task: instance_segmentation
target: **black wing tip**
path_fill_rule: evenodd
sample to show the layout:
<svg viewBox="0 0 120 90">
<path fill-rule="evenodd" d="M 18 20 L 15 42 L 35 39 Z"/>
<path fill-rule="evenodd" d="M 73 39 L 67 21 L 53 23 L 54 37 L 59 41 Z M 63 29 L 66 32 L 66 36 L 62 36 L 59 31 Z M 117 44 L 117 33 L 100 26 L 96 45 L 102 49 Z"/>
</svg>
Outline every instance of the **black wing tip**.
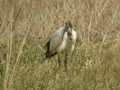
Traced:
<svg viewBox="0 0 120 90">
<path fill-rule="evenodd" d="M 48 59 L 46 58 L 50 58 L 56 55 L 57 53 L 58 52 L 52 53 L 51 54 L 50 47 L 50 40 L 45 44 L 47 45 L 45 45 L 47 50 L 45 54 L 45 58 Z"/>
<path fill-rule="evenodd" d="M 56 55 L 58 53 L 56 52 L 53 54 L 46 53 L 46 54 L 45 58 L 48 59 L 46 58 L 50 58 Z"/>
</svg>

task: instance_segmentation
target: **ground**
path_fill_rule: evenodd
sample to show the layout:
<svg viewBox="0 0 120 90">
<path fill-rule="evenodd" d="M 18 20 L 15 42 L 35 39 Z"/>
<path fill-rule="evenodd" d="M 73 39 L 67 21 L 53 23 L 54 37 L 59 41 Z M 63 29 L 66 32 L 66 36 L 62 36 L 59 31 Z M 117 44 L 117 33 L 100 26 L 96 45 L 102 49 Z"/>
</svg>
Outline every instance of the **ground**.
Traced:
<svg viewBox="0 0 120 90">
<path fill-rule="evenodd" d="M 10 0 L 0 0 L 0 90 L 120 90 L 120 58 L 119 60 L 120 54 L 120 31 L 119 33 L 120 25 L 120 11 L 119 0 Z M 49 38 L 59 27 L 63 26 L 65 21 L 71 20 L 74 30 L 76 30 L 78 38 L 77 39 L 77 43 L 73 54 L 69 56 L 68 65 L 68 71 L 64 73 L 64 67 L 58 68 L 57 56 L 54 57 L 45 61 L 44 62 L 45 52 L 45 44 Z M 62 56 L 62 61 L 64 58 Z"/>
</svg>

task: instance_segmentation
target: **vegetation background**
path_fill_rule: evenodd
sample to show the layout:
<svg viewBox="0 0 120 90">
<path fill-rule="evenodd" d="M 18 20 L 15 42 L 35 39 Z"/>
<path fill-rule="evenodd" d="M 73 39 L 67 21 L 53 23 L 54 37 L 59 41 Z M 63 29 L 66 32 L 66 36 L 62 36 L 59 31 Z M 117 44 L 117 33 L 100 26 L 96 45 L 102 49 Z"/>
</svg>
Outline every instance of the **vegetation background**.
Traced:
<svg viewBox="0 0 120 90">
<path fill-rule="evenodd" d="M 0 90 L 120 90 L 120 30 L 120 0 L 0 0 Z M 78 37 L 76 46 L 75 50 L 73 54 L 69 59 L 68 64 L 68 72 L 63 72 L 64 68 L 58 69 L 57 57 L 53 57 L 53 58 L 43 63 L 40 62 L 43 61 L 45 50 L 44 46 L 51 34 L 55 32 L 58 28 L 64 24 L 66 20 L 71 20 L 73 26 L 77 33 Z"/>
</svg>

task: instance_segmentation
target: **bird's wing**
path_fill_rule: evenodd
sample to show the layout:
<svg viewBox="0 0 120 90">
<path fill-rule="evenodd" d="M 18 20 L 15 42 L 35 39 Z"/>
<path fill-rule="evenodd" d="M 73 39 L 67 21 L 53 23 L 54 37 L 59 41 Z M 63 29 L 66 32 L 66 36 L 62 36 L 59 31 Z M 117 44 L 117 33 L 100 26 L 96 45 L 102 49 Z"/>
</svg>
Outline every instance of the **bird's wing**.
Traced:
<svg viewBox="0 0 120 90">
<path fill-rule="evenodd" d="M 51 37 L 50 42 L 50 51 L 54 50 L 53 51 L 55 50 L 56 52 L 56 50 L 60 45 L 62 42 L 63 37 L 64 33 L 64 28 L 63 27 L 61 28 Z"/>
</svg>

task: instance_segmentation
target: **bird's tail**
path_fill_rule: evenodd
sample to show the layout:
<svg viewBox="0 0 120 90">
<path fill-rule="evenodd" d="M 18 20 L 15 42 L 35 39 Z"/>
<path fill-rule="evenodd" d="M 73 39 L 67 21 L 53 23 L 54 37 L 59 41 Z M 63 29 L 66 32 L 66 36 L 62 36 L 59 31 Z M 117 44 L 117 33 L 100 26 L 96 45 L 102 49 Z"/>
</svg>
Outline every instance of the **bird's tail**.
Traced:
<svg viewBox="0 0 120 90">
<path fill-rule="evenodd" d="M 45 61 L 49 59 L 57 54 L 57 52 L 53 53 L 51 53 L 50 48 L 50 41 L 48 41 L 45 46 L 47 50 L 45 54 L 45 58 L 44 56 L 43 61 Z"/>
<path fill-rule="evenodd" d="M 41 59 L 41 63 L 43 63 L 48 60 L 50 59 L 58 53 L 56 51 L 55 53 L 50 55 L 51 54 L 46 53 L 42 60 Z"/>
<path fill-rule="evenodd" d="M 50 58 L 56 55 L 58 53 L 56 52 L 52 54 L 48 53 L 46 53 L 46 59 L 49 58 Z"/>
</svg>

